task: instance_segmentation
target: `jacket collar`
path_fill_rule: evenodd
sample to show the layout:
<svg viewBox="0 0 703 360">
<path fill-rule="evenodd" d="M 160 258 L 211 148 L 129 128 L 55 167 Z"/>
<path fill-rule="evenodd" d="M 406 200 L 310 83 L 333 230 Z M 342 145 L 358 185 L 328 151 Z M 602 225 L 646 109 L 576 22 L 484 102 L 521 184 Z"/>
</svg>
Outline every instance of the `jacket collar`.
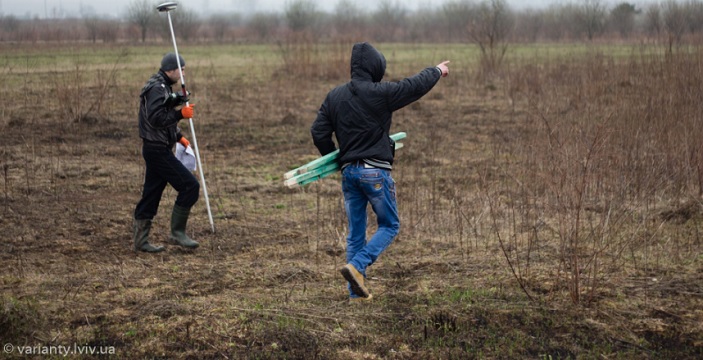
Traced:
<svg viewBox="0 0 703 360">
<path fill-rule="evenodd" d="M 171 80 L 167 74 L 162 70 L 160 69 L 158 73 L 162 78 L 164 82 L 165 83 L 170 86 L 174 84 L 175 84 L 175 82 Z"/>
</svg>

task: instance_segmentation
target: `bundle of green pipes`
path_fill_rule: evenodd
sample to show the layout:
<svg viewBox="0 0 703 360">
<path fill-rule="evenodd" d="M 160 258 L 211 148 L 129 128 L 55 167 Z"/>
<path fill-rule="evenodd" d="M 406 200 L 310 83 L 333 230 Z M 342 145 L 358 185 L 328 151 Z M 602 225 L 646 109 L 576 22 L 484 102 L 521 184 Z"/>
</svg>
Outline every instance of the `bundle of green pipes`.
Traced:
<svg viewBox="0 0 703 360">
<path fill-rule="evenodd" d="M 340 170 L 340 167 L 337 161 L 339 154 L 339 150 L 336 150 L 288 172 L 284 174 L 284 183 L 287 187 L 292 188 L 303 186 L 328 176 Z M 406 137 L 406 132 L 399 132 L 389 136 L 395 141 L 395 150 L 402 148 L 404 144 L 397 142 Z"/>
</svg>

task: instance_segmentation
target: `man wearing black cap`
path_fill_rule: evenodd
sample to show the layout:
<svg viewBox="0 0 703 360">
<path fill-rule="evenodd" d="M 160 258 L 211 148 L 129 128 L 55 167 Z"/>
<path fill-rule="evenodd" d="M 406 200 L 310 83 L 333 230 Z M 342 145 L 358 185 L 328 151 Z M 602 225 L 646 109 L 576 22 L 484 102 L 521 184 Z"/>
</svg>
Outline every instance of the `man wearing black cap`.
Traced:
<svg viewBox="0 0 703 360">
<path fill-rule="evenodd" d="M 162 194 L 167 184 L 171 185 L 178 193 L 172 212 L 170 242 L 183 247 L 192 249 L 197 248 L 199 244 L 187 236 L 185 230 L 191 207 L 198 201 L 200 185 L 195 177 L 173 154 L 173 146 L 179 141 L 186 149 L 190 143 L 182 134 L 177 125 L 181 119 L 193 118 L 193 105 L 187 105 L 188 99 L 178 92 L 174 93 L 171 86 L 181 79 L 178 65 L 180 60 L 181 71 L 185 74 L 185 60 L 173 53 L 168 53 L 162 58 L 160 70 L 147 81 L 140 94 L 139 123 L 139 134 L 143 141 L 142 153 L 146 164 L 146 171 L 142 196 L 134 212 L 134 250 L 153 253 L 163 251 L 164 247 L 151 245 L 148 240 L 153 218 L 157 212 Z"/>
</svg>

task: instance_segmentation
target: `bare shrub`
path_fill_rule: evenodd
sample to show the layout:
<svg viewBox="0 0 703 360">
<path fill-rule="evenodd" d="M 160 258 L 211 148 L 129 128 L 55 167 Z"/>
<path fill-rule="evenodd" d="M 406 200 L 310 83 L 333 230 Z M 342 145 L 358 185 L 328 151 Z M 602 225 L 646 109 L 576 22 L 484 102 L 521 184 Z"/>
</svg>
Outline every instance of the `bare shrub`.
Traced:
<svg viewBox="0 0 703 360">
<path fill-rule="evenodd" d="M 372 14 L 371 21 L 376 24 L 374 34 L 374 38 L 380 41 L 396 41 L 402 36 L 403 28 L 403 24 L 407 22 L 407 11 L 401 2 L 393 2 L 389 0 L 382 0 L 379 3 L 376 11 Z"/>
<path fill-rule="evenodd" d="M 250 19 L 247 24 L 247 25 L 259 41 L 266 41 L 270 38 L 276 35 L 278 29 L 282 21 L 281 17 L 277 14 L 255 13 Z"/>
<path fill-rule="evenodd" d="M 74 66 L 72 70 L 63 72 L 55 71 L 51 76 L 54 88 L 54 93 L 59 103 L 59 108 L 64 118 L 74 122 L 83 122 L 89 120 L 94 121 L 104 117 L 103 112 L 103 106 L 108 96 L 110 86 L 115 83 L 119 64 L 123 63 L 124 59 L 128 54 L 125 50 L 116 58 L 112 68 L 107 71 L 100 69 L 96 70 L 94 75 L 86 71 L 79 57 L 76 58 Z M 90 79 L 95 81 L 92 85 Z"/>
<path fill-rule="evenodd" d="M 295 0 L 287 4 L 285 11 L 285 17 L 289 28 L 295 32 L 301 32 L 301 31 L 314 29 L 319 18 L 319 16 L 315 2 L 308 0 Z"/>
<path fill-rule="evenodd" d="M 478 8 L 469 26 L 469 35 L 472 42 L 479 46 L 481 54 L 481 64 L 483 71 L 490 74 L 498 70 L 502 63 L 508 48 L 507 38 L 514 26 L 514 19 L 506 0 L 490 0 L 481 4 Z"/>
<path fill-rule="evenodd" d="M 103 20 L 98 26 L 98 38 L 102 39 L 106 43 L 112 43 L 117 42 L 120 28 L 120 25 L 118 21 L 112 20 Z"/>
<path fill-rule="evenodd" d="M 681 42 L 684 33 L 686 29 L 686 11 L 683 6 L 673 1 L 669 1 L 664 4 L 663 21 L 664 28 L 666 32 L 669 52 L 672 52 L 674 46 L 678 46 Z"/>
<path fill-rule="evenodd" d="M 516 89 L 534 89 L 537 81 L 540 92 L 525 91 L 521 93 L 529 103 L 530 113 L 525 118 L 525 135 L 506 151 L 520 160 L 508 165 L 506 179 L 482 190 L 490 200 L 494 229 L 509 265 L 519 283 L 524 286 L 525 263 L 533 238 L 556 239 L 554 282 L 541 279 L 553 289 L 563 286 L 574 303 L 596 301 L 604 281 L 625 268 L 646 268 L 649 264 L 652 248 L 657 248 L 658 234 L 671 218 L 661 214 L 679 213 L 678 208 L 691 209 L 691 199 L 698 199 L 703 192 L 702 155 L 700 150 L 701 126 L 697 110 L 702 99 L 696 84 L 703 80 L 703 65 L 698 54 L 680 54 L 665 57 L 642 53 L 621 62 L 594 52 L 582 60 L 571 60 L 549 67 L 530 77 L 512 76 L 512 80 L 530 82 L 512 86 Z"/>
<path fill-rule="evenodd" d="M 148 31 L 151 29 L 158 18 L 158 13 L 154 11 L 155 7 L 147 0 L 134 0 L 128 5 L 126 17 L 130 24 L 132 24 L 138 27 L 140 36 L 141 42 L 145 42 L 147 37 Z"/>
<path fill-rule="evenodd" d="M 196 36 L 201 25 L 198 15 L 183 5 L 179 5 L 179 10 L 170 12 L 173 25 L 173 30 L 177 39 L 185 41 L 190 41 Z M 157 32 L 163 40 L 170 41 L 172 36 L 170 26 L 160 26 L 168 21 L 165 16 L 160 16 L 163 17 L 154 23 L 157 28 Z"/>
<path fill-rule="evenodd" d="M 88 33 L 89 40 L 96 44 L 98 37 L 100 24 L 101 22 L 100 18 L 94 15 L 91 16 L 87 16 L 83 18 L 83 22 L 86 29 Z"/>
<path fill-rule="evenodd" d="M 362 33 L 364 28 L 368 26 L 367 16 L 363 10 L 353 2 L 350 0 L 340 0 L 335 7 L 335 11 L 333 15 L 333 26 L 338 36 L 347 36 L 350 34 L 357 34 L 358 36 Z"/>
<path fill-rule="evenodd" d="M 280 71 L 282 75 L 302 78 L 329 79 L 344 79 L 349 77 L 349 61 L 353 42 L 351 38 L 345 39 L 341 38 L 334 42 L 328 43 L 322 43 L 310 33 L 305 32 L 295 32 L 287 34 L 286 41 L 278 41 L 278 51 L 283 61 L 283 65 Z"/>
</svg>

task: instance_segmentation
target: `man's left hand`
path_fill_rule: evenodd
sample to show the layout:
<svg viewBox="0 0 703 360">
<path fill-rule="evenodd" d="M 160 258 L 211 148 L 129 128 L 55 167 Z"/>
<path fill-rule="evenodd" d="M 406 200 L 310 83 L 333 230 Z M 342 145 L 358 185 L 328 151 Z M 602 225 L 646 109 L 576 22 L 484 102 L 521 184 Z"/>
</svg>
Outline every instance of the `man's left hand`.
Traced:
<svg viewBox="0 0 703 360">
<path fill-rule="evenodd" d="M 180 143 L 186 148 L 191 145 L 190 144 L 190 143 L 186 137 L 182 136 L 179 141 L 179 143 Z"/>
</svg>

